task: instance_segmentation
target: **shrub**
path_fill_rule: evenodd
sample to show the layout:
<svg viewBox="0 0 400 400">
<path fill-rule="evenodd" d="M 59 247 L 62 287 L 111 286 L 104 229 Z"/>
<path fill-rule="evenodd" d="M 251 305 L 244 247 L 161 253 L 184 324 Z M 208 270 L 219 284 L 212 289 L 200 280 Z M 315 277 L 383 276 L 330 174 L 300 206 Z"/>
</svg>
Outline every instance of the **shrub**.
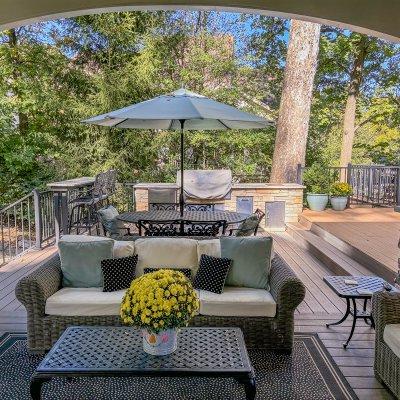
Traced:
<svg viewBox="0 0 400 400">
<path fill-rule="evenodd" d="M 346 197 L 352 195 L 353 191 L 352 190 L 352 186 L 345 182 L 336 182 L 331 185 L 330 190 L 330 195 L 334 197 Z"/>
<path fill-rule="evenodd" d="M 303 176 L 303 182 L 307 189 L 307 193 L 318 194 L 327 194 L 329 191 L 329 170 L 324 166 L 315 162 L 313 165 L 305 170 Z"/>
</svg>

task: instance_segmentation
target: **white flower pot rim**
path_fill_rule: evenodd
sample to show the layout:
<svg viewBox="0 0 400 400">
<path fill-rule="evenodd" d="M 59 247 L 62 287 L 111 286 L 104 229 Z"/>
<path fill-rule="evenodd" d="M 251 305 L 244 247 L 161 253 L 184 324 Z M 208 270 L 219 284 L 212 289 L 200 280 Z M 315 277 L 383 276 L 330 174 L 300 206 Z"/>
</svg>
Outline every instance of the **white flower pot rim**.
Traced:
<svg viewBox="0 0 400 400">
<path fill-rule="evenodd" d="M 328 194 L 326 193 L 314 193 L 308 192 L 307 195 L 314 196 L 328 196 Z"/>
</svg>

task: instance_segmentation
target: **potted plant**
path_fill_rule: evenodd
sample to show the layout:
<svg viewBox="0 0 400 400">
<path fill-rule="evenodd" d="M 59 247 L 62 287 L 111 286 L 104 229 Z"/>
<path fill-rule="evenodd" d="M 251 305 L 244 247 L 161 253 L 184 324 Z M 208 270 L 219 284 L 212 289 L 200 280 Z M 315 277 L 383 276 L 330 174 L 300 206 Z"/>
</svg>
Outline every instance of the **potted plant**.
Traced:
<svg viewBox="0 0 400 400">
<path fill-rule="evenodd" d="M 306 169 L 303 175 L 303 182 L 306 187 L 307 193 L 306 197 L 309 208 L 313 211 L 323 211 L 326 207 L 329 199 L 328 195 L 329 191 L 329 177 L 327 168 L 315 162 L 312 166 Z"/>
<path fill-rule="evenodd" d="M 150 354 L 159 356 L 169 354 L 177 349 L 177 335 L 179 328 L 187 326 L 189 321 L 197 312 L 199 308 L 199 299 L 189 280 L 180 272 L 168 269 L 161 269 L 155 272 L 145 274 L 134 280 L 125 294 L 121 304 L 121 318 L 125 324 L 137 327 L 142 329 L 144 351 Z"/>
<path fill-rule="evenodd" d="M 348 196 L 352 195 L 352 187 L 348 183 L 344 182 L 336 182 L 331 185 L 330 192 L 330 200 L 333 210 L 339 211 L 343 211 L 346 207 L 348 202 Z"/>
</svg>

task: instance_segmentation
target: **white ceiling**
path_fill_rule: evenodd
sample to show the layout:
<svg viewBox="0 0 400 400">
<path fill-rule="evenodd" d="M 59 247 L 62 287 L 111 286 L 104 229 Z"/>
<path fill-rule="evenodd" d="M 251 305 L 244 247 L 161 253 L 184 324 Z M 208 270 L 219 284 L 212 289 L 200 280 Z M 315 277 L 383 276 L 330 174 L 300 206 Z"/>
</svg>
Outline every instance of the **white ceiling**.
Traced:
<svg viewBox="0 0 400 400">
<path fill-rule="evenodd" d="M 0 0 L 0 30 L 43 20 L 94 13 L 122 10 L 144 9 L 199 8 L 208 9 L 249 11 L 278 16 L 301 19 L 333 25 L 369 34 L 394 41 L 400 41 L 400 0 Z"/>
</svg>

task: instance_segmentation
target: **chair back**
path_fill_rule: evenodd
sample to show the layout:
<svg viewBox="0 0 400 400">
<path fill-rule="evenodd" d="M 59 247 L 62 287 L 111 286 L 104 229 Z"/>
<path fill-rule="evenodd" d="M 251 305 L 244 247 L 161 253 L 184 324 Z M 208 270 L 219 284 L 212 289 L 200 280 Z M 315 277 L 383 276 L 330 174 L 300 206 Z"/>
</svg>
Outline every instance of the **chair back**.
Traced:
<svg viewBox="0 0 400 400">
<path fill-rule="evenodd" d="M 215 204 L 211 204 L 211 203 L 209 204 L 185 204 L 184 208 L 186 212 L 187 211 L 214 211 L 215 207 Z"/>
<path fill-rule="evenodd" d="M 178 207 L 178 204 L 176 203 L 149 203 L 149 211 L 176 211 Z"/>
<path fill-rule="evenodd" d="M 148 209 L 151 211 L 172 211 L 177 210 L 178 206 L 177 201 L 177 190 L 174 188 L 148 188 Z"/>
<path fill-rule="evenodd" d="M 258 220 L 258 224 L 255 230 L 254 235 L 257 235 L 257 232 L 260 224 L 265 215 L 265 213 L 260 209 L 258 207 L 254 213 L 256 216 L 257 214 Z"/>
<path fill-rule="evenodd" d="M 182 220 L 165 220 L 161 221 L 153 220 L 138 220 L 139 236 L 180 236 L 182 231 Z"/>
<path fill-rule="evenodd" d="M 205 237 L 206 236 L 213 237 L 225 234 L 226 228 L 227 228 L 227 224 L 226 220 L 208 221 L 193 221 L 185 220 L 183 222 L 184 226 L 184 230 L 183 234 L 186 236 L 201 236 Z"/>
<path fill-rule="evenodd" d="M 113 169 L 111 169 L 105 172 L 105 183 L 104 187 L 105 193 L 108 197 L 115 193 L 116 189 L 117 174 L 117 170 Z"/>
</svg>

